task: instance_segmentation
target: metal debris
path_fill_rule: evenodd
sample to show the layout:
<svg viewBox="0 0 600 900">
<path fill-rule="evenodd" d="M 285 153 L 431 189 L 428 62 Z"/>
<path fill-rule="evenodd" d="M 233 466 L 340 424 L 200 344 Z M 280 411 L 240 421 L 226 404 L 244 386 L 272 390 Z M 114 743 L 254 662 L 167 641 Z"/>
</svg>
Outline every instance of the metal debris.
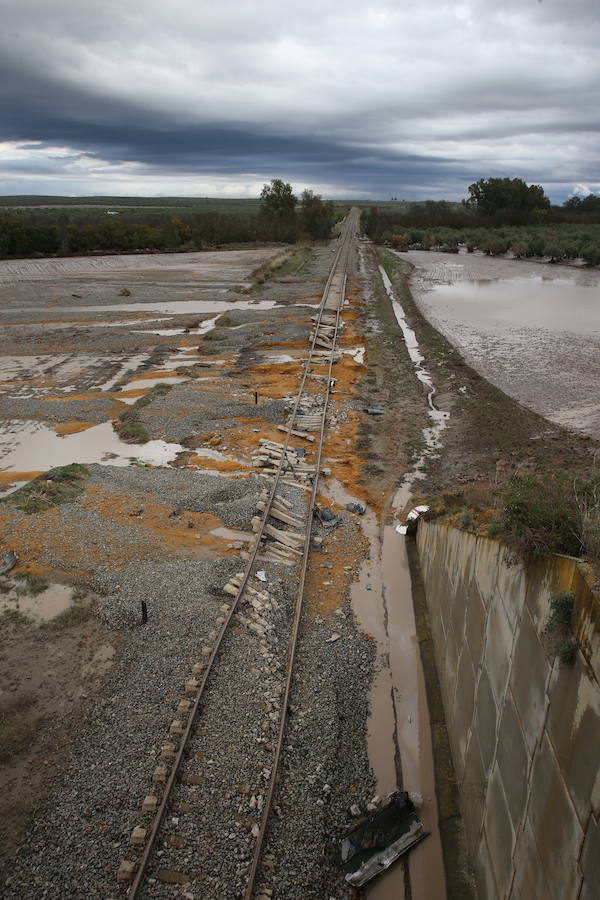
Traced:
<svg viewBox="0 0 600 900">
<path fill-rule="evenodd" d="M 0 575 L 6 574 L 12 570 L 17 563 L 19 558 L 15 551 L 11 550 L 4 554 L 4 555 L 0 560 Z"/>
<path fill-rule="evenodd" d="M 406 791 L 392 793 L 386 804 L 366 817 L 364 821 L 350 829 L 340 838 L 332 842 L 329 846 L 335 864 L 344 872 L 345 880 L 353 886 L 360 887 L 391 866 L 397 859 L 429 834 L 416 812 L 414 804 Z"/>
<path fill-rule="evenodd" d="M 405 535 L 411 533 L 416 529 L 417 521 L 421 514 L 429 511 L 429 506 L 425 505 L 420 505 L 410 510 L 407 516 L 404 524 L 396 526 L 396 531 L 401 534 Z"/>
<path fill-rule="evenodd" d="M 316 506 L 314 510 L 314 515 L 323 526 L 329 528 L 338 526 L 339 518 L 327 508 Z"/>
<path fill-rule="evenodd" d="M 361 504 L 357 502 L 351 502 L 346 504 L 346 509 L 351 512 L 357 513 L 359 515 L 364 515 L 366 508 Z"/>
</svg>

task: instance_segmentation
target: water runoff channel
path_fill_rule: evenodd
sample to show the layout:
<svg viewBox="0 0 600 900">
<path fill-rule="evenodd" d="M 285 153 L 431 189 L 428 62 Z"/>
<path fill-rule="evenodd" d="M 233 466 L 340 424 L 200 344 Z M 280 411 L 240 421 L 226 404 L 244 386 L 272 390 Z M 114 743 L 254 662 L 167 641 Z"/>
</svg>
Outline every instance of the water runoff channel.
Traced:
<svg viewBox="0 0 600 900">
<path fill-rule="evenodd" d="M 375 511 L 368 508 L 360 522 L 370 545 L 370 552 L 351 591 L 353 610 L 363 629 L 376 639 L 378 654 L 378 670 L 371 690 L 368 741 L 368 751 L 381 798 L 399 788 L 422 795 L 423 803 L 418 813 L 431 834 L 407 855 L 411 900 L 446 900 L 446 887 L 442 850 L 439 832 L 431 733 L 424 677 L 413 609 L 412 588 L 405 537 L 397 523 L 396 515 L 409 505 L 414 484 L 422 475 L 421 469 L 426 457 L 439 451 L 448 414 L 438 409 L 435 403 L 436 390 L 414 332 L 408 324 L 401 304 L 385 271 L 380 267 L 380 275 L 418 378 L 426 391 L 430 424 L 423 431 L 424 451 L 395 494 L 391 504 L 393 524 L 382 525 Z M 405 867 L 396 864 L 367 886 L 367 900 L 405 900 Z M 323 488 L 331 498 L 343 504 L 357 500 L 337 482 Z"/>
</svg>

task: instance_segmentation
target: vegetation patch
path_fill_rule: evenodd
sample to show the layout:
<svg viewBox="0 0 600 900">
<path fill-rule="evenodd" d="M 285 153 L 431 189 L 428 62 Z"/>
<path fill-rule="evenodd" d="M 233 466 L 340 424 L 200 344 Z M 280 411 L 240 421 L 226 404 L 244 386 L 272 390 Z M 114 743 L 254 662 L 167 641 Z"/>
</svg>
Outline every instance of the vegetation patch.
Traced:
<svg viewBox="0 0 600 900">
<path fill-rule="evenodd" d="M 43 475 L 6 497 L 0 499 L 0 502 L 12 504 L 22 511 L 29 514 L 43 511 L 48 508 L 72 501 L 84 490 L 85 482 L 89 476 L 89 471 L 86 466 L 78 463 L 73 463 L 69 465 L 52 469 Z"/>
<path fill-rule="evenodd" d="M 139 444 L 147 443 L 151 438 L 145 426 L 139 420 L 139 412 L 155 400 L 165 395 L 172 389 L 172 385 L 158 384 L 151 391 L 139 398 L 121 414 L 115 423 L 115 429 L 118 433 L 120 439 L 126 443 Z"/>
<path fill-rule="evenodd" d="M 584 481 L 574 482 L 565 477 L 543 478 L 531 474 L 513 476 L 498 492 L 500 503 L 500 536 L 518 548 L 526 558 L 546 553 L 562 553 L 574 556 L 588 555 L 593 556 L 598 549 L 587 543 L 589 520 L 595 519 L 597 529 L 600 521 L 600 510 L 597 499 L 600 483 L 598 477 Z"/>
<path fill-rule="evenodd" d="M 17 573 L 14 577 L 23 583 L 22 587 L 18 589 L 18 594 L 26 594 L 30 596 L 36 596 L 44 592 L 48 587 L 48 581 L 42 577 L 29 572 L 23 572 L 21 573 Z"/>
<path fill-rule="evenodd" d="M 455 253 L 462 247 L 471 252 L 478 250 L 490 256 L 508 255 L 513 258 L 533 257 L 546 259 L 552 263 L 579 259 L 589 266 L 600 266 L 600 196 L 591 194 L 584 199 L 572 197 L 560 207 L 552 206 L 540 185 L 528 185 L 518 178 L 488 178 L 469 185 L 469 198 L 459 203 L 432 201 L 373 206 L 362 213 L 362 226 L 368 236 L 378 243 L 385 243 L 401 250 L 413 249 Z"/>
<path fill-rule="evenodd" d="M 577 641 L 572 631 L 572 618 L 575 598 L 573 592 L 561 592 L 550 599 L 550 613 L 544 629 L 544 636 L 547 642 L 552 656 L 559 659 L 564 665 L 572 665 L 575 661 L 577 649 Z"/>
</svg>

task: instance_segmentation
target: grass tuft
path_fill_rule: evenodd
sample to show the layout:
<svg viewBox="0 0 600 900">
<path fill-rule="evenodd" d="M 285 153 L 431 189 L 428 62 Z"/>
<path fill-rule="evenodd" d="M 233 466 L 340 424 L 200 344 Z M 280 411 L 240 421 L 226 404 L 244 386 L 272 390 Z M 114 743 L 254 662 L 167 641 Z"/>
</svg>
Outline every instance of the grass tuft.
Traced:
<svg viewBox="0 0 600 900">
<path fill-rule="evenodd" d="M 31 514 L 43 511 L 51 507 L 65 503 L 71 502 L 84 491 L 85 482 L 89 476 L 89 471 L 86 466 L 78 463 L 73 463 L 69 465 L 52 469 L 8 496 L 0 499 L 0 502 L 12 504 L 25 513 Z"/>
</svg>

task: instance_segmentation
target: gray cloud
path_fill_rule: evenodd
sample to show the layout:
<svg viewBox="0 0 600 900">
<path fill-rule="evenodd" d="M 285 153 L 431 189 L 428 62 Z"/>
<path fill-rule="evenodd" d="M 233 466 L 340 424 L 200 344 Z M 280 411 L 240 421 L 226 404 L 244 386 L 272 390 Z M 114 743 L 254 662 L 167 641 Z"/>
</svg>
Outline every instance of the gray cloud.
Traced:
<svg viewBox="0 0 600 900">
<path fill-rule="evenodd" d="M 25 0 L 4 11 L 0 48 L 0 166 L 0 191 L 11 192 L 257 193 L 262 182 L 277 175 L 332 195 L 465 196 L 467 185 L 477 177 L 508 174 L 543 183 L 550 194 L 561 200 L 577 183 L 600 187 L 598 88 L 600 81 L 597 0 L 521 0 L 419 3 L 384 0 L 366 6 L 357 0 L 324 10 L 320 1 L 222 0 L 219 5 L 180 0 L 166 4 L 157 0 L 76 0 Z"/>
</svg>

